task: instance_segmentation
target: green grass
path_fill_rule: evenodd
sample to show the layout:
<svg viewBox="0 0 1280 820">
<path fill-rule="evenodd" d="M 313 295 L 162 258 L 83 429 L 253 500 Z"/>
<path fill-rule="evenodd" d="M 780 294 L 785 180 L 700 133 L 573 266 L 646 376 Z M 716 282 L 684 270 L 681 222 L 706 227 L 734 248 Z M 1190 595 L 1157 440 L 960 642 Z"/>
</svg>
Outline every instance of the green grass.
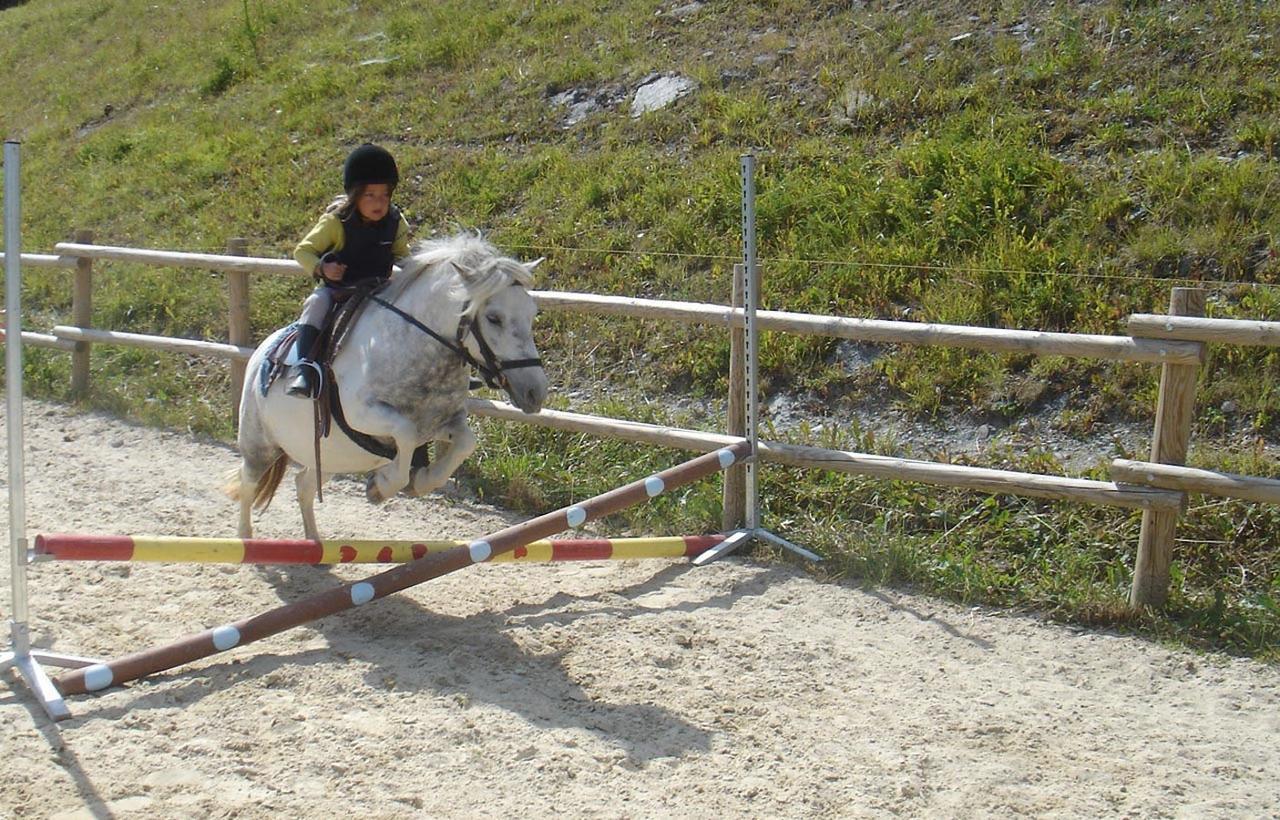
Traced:
<svg viewBox="0 0 1280 820">
<path fill-rule="evenodd" d="M 83 227 L 105 244 L 220 252 L 230 236 L 248 237 L 252 254 L 284 257 L 337 188 L 342 156 L 364 139 L 390 146 L 404 171 L 397 197 L 421 235 L 474 227 L 526 257 L 545 256 L 541 287 L 725 303 L 740 242 L 738 156 L 749 149 L 759 156 L 759 241 L 767 308 L 1090 333 L 1120 333 L 1127 313 L 1162 311 L 1172 285 L 1198 284 L 1210 290 L 1210 315 L 1273 319 L 1280 314 L 1280 163 L 1279 6 L 1268 2 L 952 2 L 936 4 L 712 3 L 682 22 L 643 4 L 362 1 L 359 12 L 292 1 L 224 0 L 189 9 L 131 1 L 49 0 L 0 11 L 0 54 L 9 70 L 0 97 L 5 135 L 24 141 L 24 248 L 43 252 Z M 1280 526 L 1257 506 L 1199 503 L 1181 525 L 1174 599 L 1166 617 L 1135 621 L 1122 613 L 1137 524 L 1130 515 L 771 468 L 766 475 L 770 521 L 832 555 L 836 573 L 1087 622 L 1123 625 L 1197 645 L 1274 658 Z M 810 397 L 839 416 L 865 396 L 885 394 L 904 412 L 944 420 L 963 412 L 1009 422 L 1063 398 L 1058 428 L 1086 438 L 1104 422 L 1150 423 L 1156 368 L 904 347 L 853 376 L 838 365 L 834 340 L 766 335 L 761 350 L 767 388 Z M 723 334 L 670 325 L 547 314 L 538 329 L 558 395 L 583 390 L 629 418 L 678 423 L 664 404 L 723 395 L 728 349 Z M 225 367 L 206 360 L 96 347 L 92 396 L 69 397 L 66 356 L 33 350 L 28 375 L 33 393 L 229 439 Z M 536 511 L 671 460 L 633 447 L 483 423 L 484 442 L 464 478 L 486 496 Z M 1215 347 L 1201 375 L 1194 461 L 1276 474 L 1274 451 L 1252 445 L 1280 434 L 1274 351 Z M 118 330 L 225 339 L 222 279 L 211 274 L 99 263 L 93 324 Z M 699 87 L 671 108 L 633 119 L 624 104 L 566 129 L 550 96 L 571 88 L 631 90 L 651 72 L 681 72 Z M 617 522 L 640 530 L 714 528 L 717 489 L 711 484 Z M 252 326 L 256 338 L 295 316 L 306 281 L 255 277 Z M 24 294 L 32 328 L 67 320 L 71 289 L 65 271 L 30 271 Z M 1059 471 L 1047 453 L 996 453 L 986 463 Z M 841 446 L 898 448 L 849 430 Z"/>
</svg>

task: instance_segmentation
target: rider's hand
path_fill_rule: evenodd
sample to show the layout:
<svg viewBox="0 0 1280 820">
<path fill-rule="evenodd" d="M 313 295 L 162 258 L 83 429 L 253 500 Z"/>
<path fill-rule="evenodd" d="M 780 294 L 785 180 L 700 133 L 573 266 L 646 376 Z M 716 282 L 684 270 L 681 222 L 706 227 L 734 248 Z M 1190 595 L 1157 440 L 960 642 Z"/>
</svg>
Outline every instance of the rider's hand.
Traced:
<svg viewBox="0 0 1280 820">
<path fill-rule="evenodd" d="M 342 263 L 333 261 L 323 262 L 320 267 L 321 274 L 326 281 L 333 282 L 340 282 L 344 277 L 347 266 Z"/>
</svg>

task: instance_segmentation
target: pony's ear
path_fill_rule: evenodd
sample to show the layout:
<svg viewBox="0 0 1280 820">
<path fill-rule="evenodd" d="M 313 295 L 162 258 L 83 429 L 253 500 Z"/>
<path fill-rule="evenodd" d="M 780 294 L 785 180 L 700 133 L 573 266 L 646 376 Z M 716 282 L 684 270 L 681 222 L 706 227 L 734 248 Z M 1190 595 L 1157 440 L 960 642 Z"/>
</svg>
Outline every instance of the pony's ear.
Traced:
<svg viewBox="0 0 1280 820">
<path fill-rule="evenodd" d="M 536 269 L 538 265 L 539 265 L 546 260 L 546 257 L 541 257 L 531 262 L 525 263 L 525 268 L 531 272 Z"/>
</svg>

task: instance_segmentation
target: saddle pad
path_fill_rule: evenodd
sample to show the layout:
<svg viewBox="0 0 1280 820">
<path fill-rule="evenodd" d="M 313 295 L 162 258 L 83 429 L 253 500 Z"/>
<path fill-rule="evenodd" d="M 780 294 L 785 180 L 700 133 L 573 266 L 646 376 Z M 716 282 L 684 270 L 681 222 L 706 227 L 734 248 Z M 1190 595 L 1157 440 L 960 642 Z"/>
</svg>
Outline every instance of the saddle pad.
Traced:
<svg viewBox="0 0 1280 820">
<path fill-rule="evenodd" d="M 265 397 L 270 387 L 285 369 L 285 368 L 297 362 L 290 360 L 293 343 L 298 331 L 298 324 L 295 322 L 276 331 L 267 340 L 266 354 L 257 375 L 259 394 Z"/>
</svg>

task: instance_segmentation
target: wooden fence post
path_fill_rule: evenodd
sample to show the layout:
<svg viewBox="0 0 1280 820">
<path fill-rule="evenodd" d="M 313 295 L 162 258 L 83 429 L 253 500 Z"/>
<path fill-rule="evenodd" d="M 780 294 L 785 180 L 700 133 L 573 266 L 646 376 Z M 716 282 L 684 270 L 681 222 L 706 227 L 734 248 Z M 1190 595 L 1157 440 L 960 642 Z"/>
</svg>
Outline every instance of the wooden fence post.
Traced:
<svg viewBox="0 0 1280 820">
<path fill-rule="evenodd" d="M 92 326 L 92 275 L 93 259 L 85 257 L 77 257 L 74 279 L 72 302 L 72 319 L 75 326 L 87 328 Z M 71 353 L 72 363 L 72 395 L 80 397 L 87 395 L 89 391 L 91 344 L 87 342 L 76 342 L 75 350 Z M 95 235 L 89 230 L 78 229 L 73 232 L 71 241 L 80 244 L 91 244 Z"/>
<path fill-rule="evenodd" d="M 245 347 L 250 346 L 251 338 L 249 288 L 249 273 L 244 271 L 227 271 L 228 302 L 228 340 L 230 344 Z M 233 359 L 230 364 L 230 381 L 232 418 L 238 420 L 238 409 L 245 376 L 247 363 L 238 359 Z M 232 238 L 227 241 L 227 255 L 248 256 L 248 240 L 243 238 Z"/>
<path fill-rule="evenodd" d="M 1166 365 L 1162 369 L 1155 423 L 1149 461 L 1183 466 L 1186 460 L 1194 417 L 1198 365 Z M 1167 601 L 1170 576 L 1169 572 L 1178 516 L 1177 512 L 1144 510 L 1130 598 L 1131 608 L 1160 607 Z M 1204 316 L 1207 293 L 1200 288 L 1173 288 L 1168 314 L 1183 316 Z"/>
<path fill-rule="evenodd" d="M 745 370 L 745 326 L 731 325 L 727 417 L 727 433 L 734 436 L 746 437 Z M 723 482 L 722 529 L 728 531 L 741 528 L 745 525 L 746 483 L 745 466 L 732 466 L 725 472 Z M 744 304 L 744 265 L 736 264 L 733 269 L 732 306 L 735 310 L 741 310 Z"/>
</svg>

